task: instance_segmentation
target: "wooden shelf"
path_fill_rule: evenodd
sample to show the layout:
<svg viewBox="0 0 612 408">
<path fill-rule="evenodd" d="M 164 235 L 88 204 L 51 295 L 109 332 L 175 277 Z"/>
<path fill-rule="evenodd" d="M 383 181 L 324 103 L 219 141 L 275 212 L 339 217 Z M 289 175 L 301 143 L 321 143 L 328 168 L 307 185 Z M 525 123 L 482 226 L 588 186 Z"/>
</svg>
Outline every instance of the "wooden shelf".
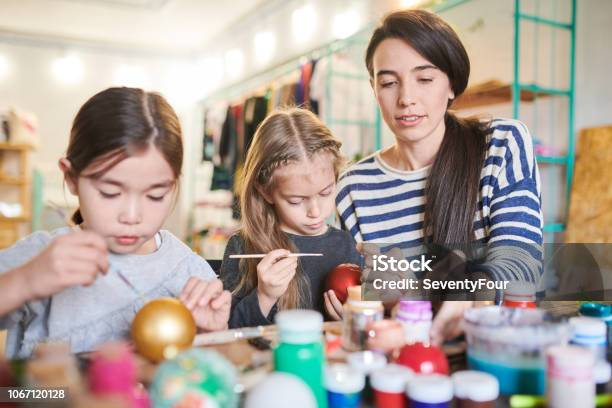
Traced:
<svg viewBox="0 0 612 408">
<path fill-rule="evenodd" d="M 452 103 L 451 109 L 466 109 L 497 104 L 508 103 L 512 103 L 512 85 L 498 80 L 490 80 L 470 87 Z M 521 101 L 529 102 L 533 102 L 536 98 L 540 98 L 550 96 L 549 92 L 538 92 L 528 89 L 521 89 Z"/>
<path fill-rule="evenodd" d="M 32 146 L 24 144 L 15 144 L 4 142 L 0 142 L 0 150 L 12 150 L 16 151 L 31 150 Z"/>
<path fill-rule="evenodd" d="M 0 174 L 0 185 L 3 184 L 19 186 L 27 183 L 27 181 L 21 177 L 8 176 L 4 176 Z"/>
<path fill-rule="evenodd" d="M 8 217 L 1 215 L 0 216 L 0 222 L 11 222 L 9 221 L 16 222 L 27 222 L 31 220 L 31 217 L 28 215 L 22 215 L 15 217 Z"/>
</svg>

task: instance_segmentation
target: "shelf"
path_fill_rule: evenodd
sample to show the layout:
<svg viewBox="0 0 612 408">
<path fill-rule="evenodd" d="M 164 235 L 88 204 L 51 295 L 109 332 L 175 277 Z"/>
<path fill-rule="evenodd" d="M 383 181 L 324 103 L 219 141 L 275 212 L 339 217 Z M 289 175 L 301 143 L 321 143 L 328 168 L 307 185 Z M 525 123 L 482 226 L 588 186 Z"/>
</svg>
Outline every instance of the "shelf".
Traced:
<svg viewBox="0 0 612 408">
<path fill-rule="evenodd" d="M 26 222 L 31 220 L 31 217 L 28 215 L 23 215 L 15 217 L 8 217 L 1 215 L 0 216 L 0 222 Z"/>
<path fill-rule="evenodd" d="M 554 223 L 550 224 L 545 224 L 543 228 L 543 232 L 561 232 L 565 231 L 565 224 L 559 223 Z"/>
<path fill-rule="evenodd" d="M 519 13 L 518 16 L 522 19 L 558 28 L 569 30 L 573 30 L 573 25 L 570 23 L 566 23 L 561 21 L 550 19 L 544 18 L 539 16 L 531 15 L 523 13 Z"/>
<path fill-rule="evenodd" d="M 3 142 L 0 142 L 0 150 L 12 150 L 16 151 L 31 150 L 32 146 L 24 144 L 15 144 Z"/>
<path fill-rule="evenodd" d="M 22 185 L 27 184 L 27 181 L 20 177 L 4 176 L 0 175 L 0 185 L 5 184 L 10 185 L 14 185 L 18 186 Z"/>
<path fill-rule="evenodd" d="M 498 80 L 490 80 L 470 87 L 454 101 L 451 107 L 453 109 L 466 109 L 496 104 L 508 103 L 512 103 L 512 84 L 504 83 Z M 528 102 L 532 102 L 537 98 L 549 96 L 553 92 L 546 92 L 547 88 L 536 87 L 532 85 L 521 85 L 521 101 Z"/>
<path fill-rule="evenodd" d="M 536 155 L 536 159 L 538 163 L 549 164 L 553 164 L 566 165 L 567 163 L 567 156 L 544 156 Z"/>
</svg>

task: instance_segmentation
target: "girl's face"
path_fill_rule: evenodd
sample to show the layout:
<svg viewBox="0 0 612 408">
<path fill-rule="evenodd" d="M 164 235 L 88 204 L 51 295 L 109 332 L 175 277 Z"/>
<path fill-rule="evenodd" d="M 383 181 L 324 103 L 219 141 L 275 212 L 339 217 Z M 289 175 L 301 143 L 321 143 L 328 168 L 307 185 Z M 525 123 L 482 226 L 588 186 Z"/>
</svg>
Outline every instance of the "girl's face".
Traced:
<svg viewBox="0 0 612 408">
<path fill-rule="evenodd" d="M 66 176 L 66 181 L 71 192 L 79 197 L 80 210 L 84 221 L 82 227 L 100 234 L 106 241 L 110 252 L 122 254 L 134 253 L 139 254 L 154 252 L 156 248 L 154 236 L 159 230 L 172 209 L 176 182 L 174 174 L 169 164 L 157 149 L 151 147 L 140 154 L 126 158 L 113 167 L 98 179 L 81 176 L 75 181 Z M 70 164 L 63 158 L 59 165 L 66 175 L 65 166 Z M 82 173 L 87 174 L 88 168 Z"/>
<path fill-rule="evenodd" d="M 415 143 L 420 141 L 442 139 L 445 130 L 444 117 L 449 99 L 453 99 L 454 95 L 447 75 L 418 53 L 403 40 L 392 38 L 383 41 L 379 44 L 373 56 L 373 73 L 374 77 L 371 81 L 383 118 L 396 137 L 399 142 Z"/>
<path fill-rule="evenodd" d="M 271 192 L 264 195 L 265 199 L 274 206 L 276 214 L 279 218 L 282 231 L 298 235 L 320 235 L 326 232 L 327 228 L 325 221 L 335 210 L 335 197 L 336 181 L 333 164 L 333 159 L 330 153 L 318 153 L 313 156 L 311 160 L 303 160 L 297 163 L 292 163 L 274 170 L 274 184 Z"/>
</svg>

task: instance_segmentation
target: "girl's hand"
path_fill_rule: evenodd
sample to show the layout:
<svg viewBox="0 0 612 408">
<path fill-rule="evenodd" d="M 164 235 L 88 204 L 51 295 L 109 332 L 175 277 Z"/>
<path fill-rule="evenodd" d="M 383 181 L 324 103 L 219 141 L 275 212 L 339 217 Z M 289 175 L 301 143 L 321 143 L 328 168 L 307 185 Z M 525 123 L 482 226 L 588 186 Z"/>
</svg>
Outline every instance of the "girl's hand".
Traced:
<svg viewBox="0 0 612 408">
<path fill-rule="evenodd" d="M 289 284 L 295 275 L 297 270 L 298 261 L 297 257 L 287 257 L 291 252 L 285 249 L 278 249 L 270 252 L 260 261 L 257 267 L 258 282 L 257 291 L 260 308 L 263 315 L 267 316 L 274 305 L 278 300 L 286 291 Z"/>
<path fill-rule="evenodd" d="M 102 237 L 90 231 L 76 231 L 55 238 L 43 251 L 24 265 L 18 268 L 24 278 L 24 287 L 29 289 L 25 296 L 25 301 L 33 299 L 44 298 L 59 292 L 66 288 L 77 285 L 90 285 L 95 281 L 99 273 L 105 274 L 108 270 L 108 252 L 106 243 Z"/>
<path fill-rule="evenodd" d="M 324 293 L 324 297 L 325 307 L 328 314 L 332 319 L 337 321 L 342 320 L 343 314 L 343 304 L 339 300 L 335 294 L 334 290 L 329 290 Z"/>
<path fill-rule="evenodd" d="M 208 331 L 227 330 L 231 306 L 231 295 L 229 291 L 223 289 L 223 283 L 218 279 L 210 281 L 205 281 L 195 277 L 191 277 L 185 285 L 179 298 L 191 312 L 194 318 L 196 325 L 201 329 Z"/>
</svg>

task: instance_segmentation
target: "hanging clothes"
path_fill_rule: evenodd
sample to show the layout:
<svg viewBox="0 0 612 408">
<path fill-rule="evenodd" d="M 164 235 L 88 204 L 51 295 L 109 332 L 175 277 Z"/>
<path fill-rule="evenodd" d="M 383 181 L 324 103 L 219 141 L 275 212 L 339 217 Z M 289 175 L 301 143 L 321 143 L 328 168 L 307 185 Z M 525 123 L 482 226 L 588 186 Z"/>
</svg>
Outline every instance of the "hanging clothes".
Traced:
<svg viewBox="0 0 612 408">
<path fill-rule="evenodd" d="M 246 157 L 246 153 L 249 148 L 255 132 L 259 125 L 265 118 L 268 112 L 268 101 L 266 97 L 262 96 L 255 96 L 250 98 L 245 102 L 244 113 L 244 148 L 243 150 L 245 154 L 242 158 L 243 162 Z"/>
<path fill-rule="evenodd" d="M 337 53 L 321 59 L 316 64 L 310 83 L 310 98 L 318 102 L 318 113 L 321 118 L 330 128 L 335 136 L 343 141 L 342 151 L 350 160 L 373 152 L 374 130 L 376 103 L 370 86 L 367 80 L 358 77 L 367 75 L 364 69 L 354 63 L 346 56 L 341 53 Z"/>
</svg>

